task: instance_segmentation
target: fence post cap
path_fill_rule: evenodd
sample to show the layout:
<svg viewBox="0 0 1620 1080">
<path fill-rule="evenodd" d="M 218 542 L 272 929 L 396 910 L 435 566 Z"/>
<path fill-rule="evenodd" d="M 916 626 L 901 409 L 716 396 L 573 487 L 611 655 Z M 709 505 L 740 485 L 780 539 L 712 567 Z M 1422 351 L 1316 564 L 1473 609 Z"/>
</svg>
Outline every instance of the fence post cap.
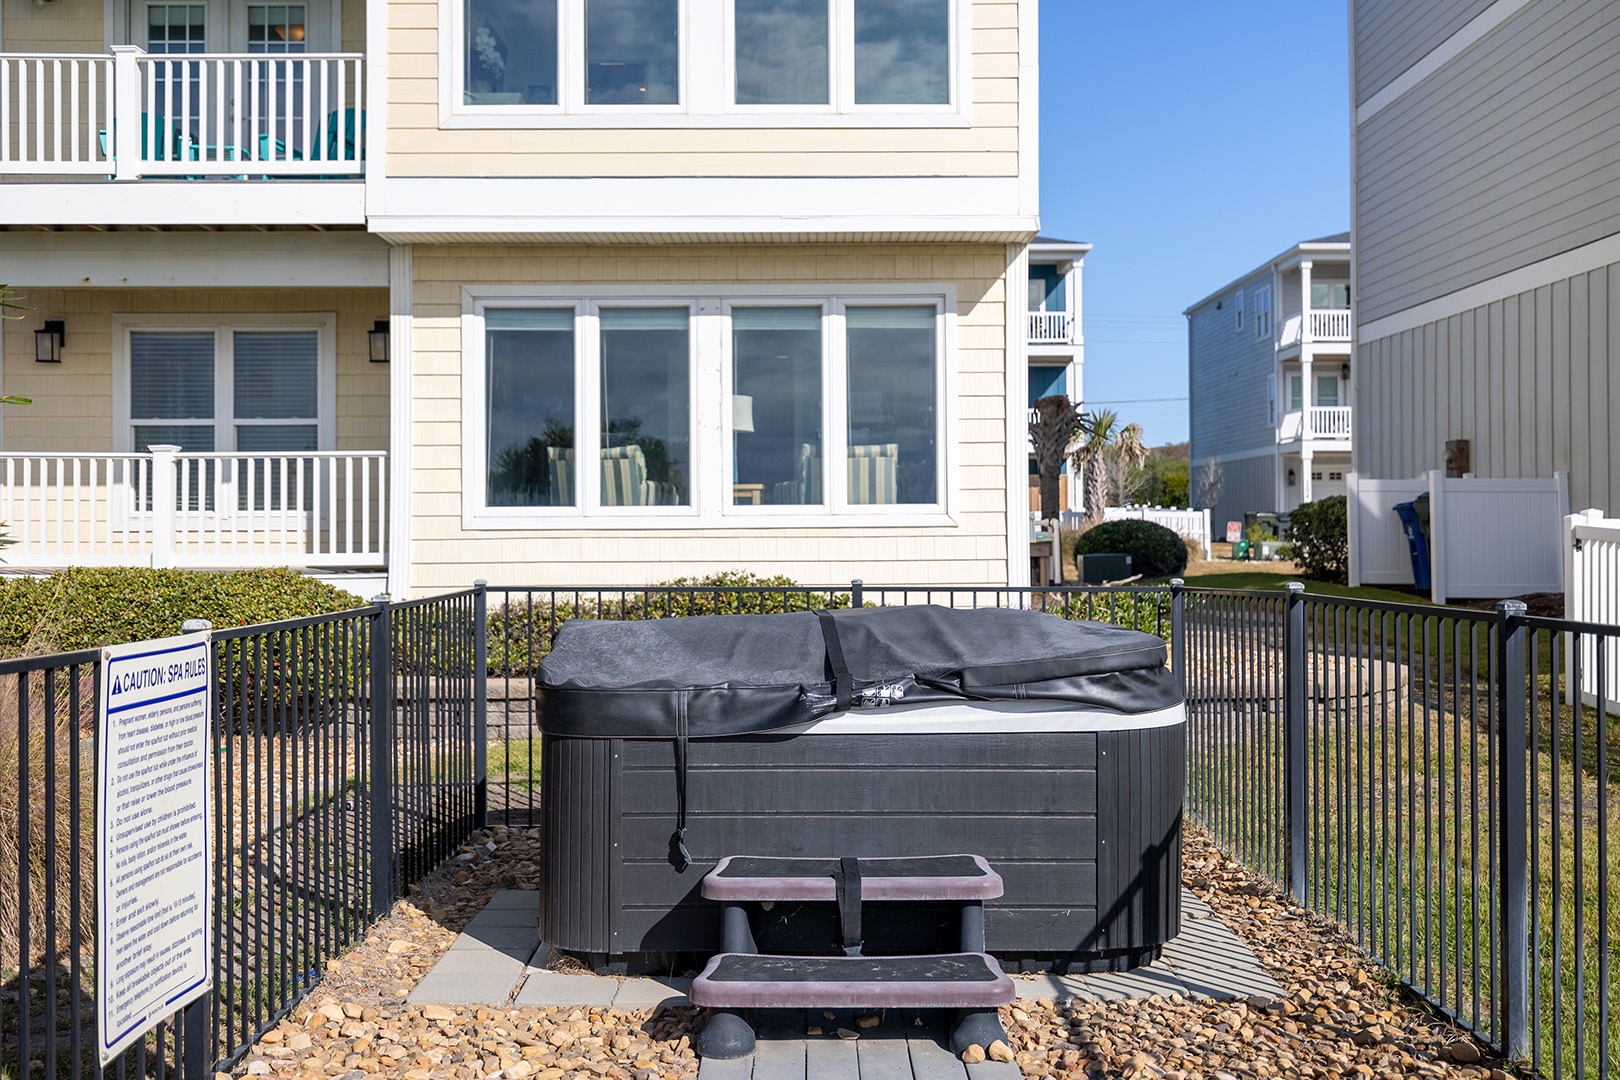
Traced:
<svg viewBox="0 0 1620 1080">
<path fill-rule="evenodd" d="M 181 626 L 182 632 L 191 633 L 211 630 L 213 627 L 212 621 L 204 618 L 186 619 Z"/>
<path fill-rule="evenodd" d="M 385 605 L 391 603 L 391 597 L 389 593 L 384 592 L 376 595 L 370 598 L 370 602 L 374 604 Z"/>
<path fill-rule="evenodd" d="M 1296 581 L 1290 581 L 1285 584 L 1286 591 L 1291 595 L 1303 594 L 1305 590 L 1304 583 Z"/>
<path fill-rule="evenodd" d="M 852 586 L 860 586 L 864 585 L 863 579 L 857 578 L 852 579 Z"/>
<path fill-rule="evenodd" d="M 1523 601 L 1511 599 L 1498 600 L 1494 608 L 1498 613 L 1506 617 L 1523 616 L 1527 611 L 1527 606 Z"/>
<path fill-rule="evenodd" d="M 1173 577 L 1169 582 L 1169 584 L 1172 589 L 1176 589 L 1185 587 L 1185 580 L 1180 577 Z"/>
<path fill-rule="evenodd" d="M 475 579 L 473 583 L 474 589 L 483 589 L 487 587 L 487 581 L 484 579 Z"/>
</svg>

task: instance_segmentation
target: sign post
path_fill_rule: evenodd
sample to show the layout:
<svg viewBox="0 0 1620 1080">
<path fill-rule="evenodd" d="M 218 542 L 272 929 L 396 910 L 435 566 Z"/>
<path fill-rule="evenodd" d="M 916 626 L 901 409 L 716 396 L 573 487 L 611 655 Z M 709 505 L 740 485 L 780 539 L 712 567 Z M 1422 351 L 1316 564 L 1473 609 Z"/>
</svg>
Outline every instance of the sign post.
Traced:
<svg viewBox="0 0 1620 1080">
<path fill-rule="evenodd" d="M 97 1007 L 99 1060 L 103 1068 L 156 1024 L 211 990 L 212 970 L 209 750 L 212 649 L 207 632 L 103 649 L 98 739 L 97 860 Z"/>
</svg>

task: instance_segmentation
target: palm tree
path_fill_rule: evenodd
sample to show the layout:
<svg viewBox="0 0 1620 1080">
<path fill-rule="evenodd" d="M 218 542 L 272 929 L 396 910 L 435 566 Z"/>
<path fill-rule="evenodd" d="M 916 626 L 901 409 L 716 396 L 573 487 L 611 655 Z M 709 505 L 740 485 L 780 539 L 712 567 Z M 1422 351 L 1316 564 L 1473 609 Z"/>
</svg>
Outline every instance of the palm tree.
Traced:
<svg viewBox="0 0 1620 1080">
<path fill-rule="evenodd" d="M 1142 429 L 1135 423 L 1119 426 L 1117 415 L 1111 410 L 1102 410 L 1094 414 L 1087 414 L 1082 424 L 1083 442 L 1072 452 L 1071 463 L 1082 472 L 1085 497 L 1085 527 L 1089 528 L 1103 521 L 1105 508 L 1114 478 L 1122 479 L 1129 468 L 1140 468 L 1146 459 L 1148 451 L 1142 440 Z"/>
<path fill-rule="evenodd" d="M 1086 417 L 1067 395 L 1042 396 L 1032 404 L 1037 417 L 1028 424 L 1039 475 L 1040 517 L 1049 520 L 1059 517 L 1059 481 L 1063 459 L 1071 441 L 1083 432 Z"/>
</svg>

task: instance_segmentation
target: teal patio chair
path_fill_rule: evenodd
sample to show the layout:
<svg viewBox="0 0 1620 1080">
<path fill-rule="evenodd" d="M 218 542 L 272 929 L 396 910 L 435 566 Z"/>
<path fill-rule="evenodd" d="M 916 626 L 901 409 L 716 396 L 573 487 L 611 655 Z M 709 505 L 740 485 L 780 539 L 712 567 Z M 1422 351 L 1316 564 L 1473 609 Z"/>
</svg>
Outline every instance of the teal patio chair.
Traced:
<svg viewBox="0 0 1620 1080">
<path fill-rule="evenodd" d="M 200 161 L 198 145 L 189 135 L 159 115 L 150 116 L 142 112 L 141 119 L 140 161 Z M 110 163 L 116 162 L 115 154 L 109 142 L 109 129 L 100 129 L 98 133 L 98 144 L 104 159 Z"/>
</svg>

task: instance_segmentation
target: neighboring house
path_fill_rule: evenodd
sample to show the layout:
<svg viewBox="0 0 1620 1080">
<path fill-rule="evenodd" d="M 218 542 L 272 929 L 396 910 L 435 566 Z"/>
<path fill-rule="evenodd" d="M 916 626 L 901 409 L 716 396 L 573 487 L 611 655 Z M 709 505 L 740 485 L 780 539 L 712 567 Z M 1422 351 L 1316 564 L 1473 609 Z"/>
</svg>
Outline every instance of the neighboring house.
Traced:
<svg viewBox="0 0 1620 1080">
<path fill-rule="evenodd" d="M 1061 394 L 1079 405 L 1083 400 L 1082 262 L 1093 245 L 1038 236 L 1029 249 L 1028 382 L 1029 420 L 1034 421 L 1033 402 L 1040 397 Z M 1066 463 L 1059 492 L 1060 510 L 1080 509 L 1083 500 L 1079 474 Z M 1029 457 L 1030 511 L 1040 511 L 1038 473 L 1032 450 Z"/>
<path fill-rule="evenodd" d="M 1620 189 L 1620 25 L 1612 0 L 1509 0 L 1415 4 L 1384 0 L 1351 0 L 1358 473 L 1367 479 L 1404 480 L 1443 468 L 1484 478 L 1546 478 L 1567 469 L 1570 505 L 1620 510 Z"/>
<path fill-rule="evenodd" d="M 1349 234 L 1340 234 L 1300 243 L 1188 308 L 1191 505 L 1211 507 L 1216 530 L 1249 512 L 1287 512 L 1304 502 L 1346 492 L 1352 442 Z"/>
<path fill-rule="evenodd" d="M 401 595 L 491 582 L 628 585 L 739 567 L 816 582 L 1020 583 L 1027 580 L 1027 325 L 1018 305 L 1036 225 L 1036 0 L 799 0 L 409 0 L 185 3 L 0 0 L 0 274 L 33 309 L 3 329 L 3 391 L 36 399 L 3 413 L 0 509 L 21 541 L 6 557 L 18 569 L 89 563 L 225 566 L 288 563 Z"/>
</svg>

